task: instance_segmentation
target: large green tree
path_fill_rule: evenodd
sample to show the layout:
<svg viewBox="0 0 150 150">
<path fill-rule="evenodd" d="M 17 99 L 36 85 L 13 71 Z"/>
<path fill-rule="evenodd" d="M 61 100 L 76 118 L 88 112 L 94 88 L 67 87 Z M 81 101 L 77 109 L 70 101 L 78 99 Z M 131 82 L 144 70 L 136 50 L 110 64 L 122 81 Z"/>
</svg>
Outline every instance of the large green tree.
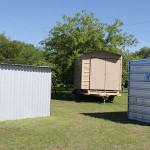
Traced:
<svg viewBox="0 0 150 150">
<path fill-rule="evenodd" d="M 89 14 L 84 10 L 81 12 L 76 13 L 74 17 L 70 17 L 65 15 L 63 17 L 63 21 L 62 23 L 58 22 L 57 23 L 49 32 L 49 36 L 48 37 L 45 41 L 42 41 L 42 44 L 45 44 L 45 50 L 47 58 L 48 61 L 56 65 L 56 76 L 57 82 L 61 83 L 65 85 L 72 85 L 73 83 L 73 63 L 76 58 L 77 57 L 83 53 L 88 52 L 94 51 L 103 50 L 109 51 L 121 54 L 126 57 L 128 54 L 126 47 L 132 46 L 136 44 L 137 40 L 135 39 L 133 35 L 128 35 L 127 33 L 123 32 L 122 31 L 123 22 L 122 22 L 118 19 L 115 20 L 113 24 L 110 25 L 105 23 L 101 23 L 97 18 L 95 18 L 93 13 Z M 125 61 L 122 66 L 126 65 Z M 124 71 L 123 74 L 124 76 Z"/>
</svg>

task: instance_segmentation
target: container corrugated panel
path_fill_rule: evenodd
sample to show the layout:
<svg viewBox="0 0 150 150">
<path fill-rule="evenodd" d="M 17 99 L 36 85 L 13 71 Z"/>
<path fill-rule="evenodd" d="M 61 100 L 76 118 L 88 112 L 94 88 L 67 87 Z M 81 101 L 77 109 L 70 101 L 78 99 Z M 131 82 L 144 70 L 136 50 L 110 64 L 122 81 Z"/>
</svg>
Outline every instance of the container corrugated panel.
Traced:
<svg viewBox="0 0 150 150">
<path fill-rule="evenodd" d="M 136 95 L 145 96 L 149 96 L 150 98 L 150 90 L 144 89 L 130 89 L 130 95 L 134 95 L 138 96 Z"/>
<path fill-rule="evenodd" d="M 9 120 L 13 120 L 27 118 L 39 117 L 48 116 L 50 115 L 50 108 L 51 88 L 51 70 L 50 68 L 42 67 L 24 66 L 18 65 L 9 65 L 5 64 L 1 65 L 0 63 L 0 121 Z"/>
<path fill-rule="evenodd" d="M 145 88 L 149 88 L 150 90 L 150 82 L 147 82 L 143 81 L 145 82 L 139 81 L 141 82 L 136 82 L 132 81 L 134 82 L 130 82 L 130 87 L 136 87 Z"/>
<path fill-rule="evenodd" d="M 131 112 L 128 112 L 128 118 L 131 119 L 140 121 L 145 122 L 146 122 L 150 123 L 150 116 L 149 115 L 145 115 Z"/>
<path fill-rule="evenodd" d="M 130 71 L 135 72 L 140 72 L 138 71 L 142 72 L 146 72 L 149 71 L 149 66 L 148 65 L 146 66 L 138 65 L 140 66 L 131 66 L 130 70 L 131 69 Z"/>
<path fill-rule="evenodd" d="M 129 61 L 129 68 L 128 73 L 129 71 L 128 82 L 129 80 L 128 87 L 128 118 L 145 122 L 150 122 L 150 59 L 145 59 L 141 60 Z"/>
</svg>

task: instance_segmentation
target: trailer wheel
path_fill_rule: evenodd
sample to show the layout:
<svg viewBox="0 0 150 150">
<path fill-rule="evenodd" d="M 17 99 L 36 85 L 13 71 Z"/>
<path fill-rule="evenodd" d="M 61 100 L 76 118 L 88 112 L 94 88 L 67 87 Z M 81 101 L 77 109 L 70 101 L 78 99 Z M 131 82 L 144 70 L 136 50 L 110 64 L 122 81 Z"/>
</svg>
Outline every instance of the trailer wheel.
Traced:
<svg viewBox="0 0 150 150">
<path fill-rule="evenodd" d="M 77 92 L 76 90 L 75 96 L 76 100 L 74 101 L 78 102 L 81 102 L 83 98 L 83 95 L 79 89 Z"/>
<path fill-rule="evenodd" d="M 109 96 L 108 98 L 108 102 L 113 102 L 114 101 L 114 97 L 116 96 Z"/>
</svg>

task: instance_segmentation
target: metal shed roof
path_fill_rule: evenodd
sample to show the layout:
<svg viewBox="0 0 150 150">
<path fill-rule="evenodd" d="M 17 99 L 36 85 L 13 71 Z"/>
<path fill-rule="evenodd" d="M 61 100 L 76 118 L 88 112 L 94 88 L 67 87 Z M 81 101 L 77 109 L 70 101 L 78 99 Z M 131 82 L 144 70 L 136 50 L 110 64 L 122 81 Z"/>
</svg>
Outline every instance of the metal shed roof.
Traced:
<svg viewBox="0 0 150 150">
<path fill-rule="evenodd" d="M 89 54 L 99 52 L 104 52 L 112 54 L 119 56 L 121 56 L 121 55 L 113 52 L 102 50 L 96 50 L 98 51 L 88 52 L 82 54 Z"/>
<path fill-rule="evenodd" d="M 51 68 L 49 69 L 54 68 L 56 67 L 46 66 L 40 66 L 26 65 L 18 64 L 4 63 L 0 63 L 0 65 L 5 65 L 16 66 L 29 67 L 43 68 Z"/>
<path fill-rule="evenodd" d="M 132 60 L 126 61 L 129 62 L 139 62 L 146 61 L 150 62 L 150 58 L 146 58 L 148 59 L 144 59 Z"/>
</svg>

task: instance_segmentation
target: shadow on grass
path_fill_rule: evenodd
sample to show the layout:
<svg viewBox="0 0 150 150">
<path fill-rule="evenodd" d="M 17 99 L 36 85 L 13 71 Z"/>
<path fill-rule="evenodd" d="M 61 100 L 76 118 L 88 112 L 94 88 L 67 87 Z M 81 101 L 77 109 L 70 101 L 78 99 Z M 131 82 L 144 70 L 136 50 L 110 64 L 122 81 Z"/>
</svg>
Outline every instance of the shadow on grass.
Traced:
<svg viewBox="0 0 150 150">
<path fill-rule="evenodd" d="M 96 95 L 85 95 L 83 98 L 83 102 L 87 102 L 98 103 L 104 103 L 104 99 L 103 98 Z"/>
<path fill-rule="evenodd" d="M 75 101 L 75 98 L 70 98 L 72 97 L 68 96 L 69 94 L 68 93 L 66 94 L 61 92 L 56 94 L 54 93 L 52 93 L 52 96 L 51 96 L 53 100 L 57 100 L 68 101 Z M 65 98 L 64 96 L 65 94 Z"/>
<path fill-rule="evenodd" d="M 52 93 L 52 99 L 55 100 L 70 101 L 76 101 L 76 98 L 71 97 L 70 94 L 66 93 L 68 94 L 62 93 L 56 93 L 58 94 Z M 84 96 L 82 100 L 81 101 L 81 102 L 85 102 L 98 103 L 102 103 L 105 101 L 103 99 L 97 96 L 91 95 L 87 96 Z"/>
<path fill-rule="evenodd" d="M 124 112 L 106 112 L 90 113 L 79 113 L 83 115 L 92 117 L 102 119 L 109 120 L 117 123 L 128 124 L 135 124 L 145 126 L 150 126 L 150 125 L 149 123 L 139 122 L 141 121 L 129 120 L 127 117 L 127 112 L 123 111 Z"/>
</svg>

